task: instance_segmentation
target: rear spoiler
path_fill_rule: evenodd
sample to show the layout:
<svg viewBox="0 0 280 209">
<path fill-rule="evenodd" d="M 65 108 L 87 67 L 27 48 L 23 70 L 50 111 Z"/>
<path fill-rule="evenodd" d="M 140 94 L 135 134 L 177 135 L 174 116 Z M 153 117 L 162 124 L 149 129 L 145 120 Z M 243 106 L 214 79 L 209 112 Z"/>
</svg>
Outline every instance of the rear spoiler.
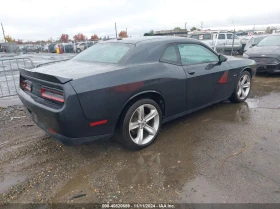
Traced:
<svg viewBox="0 0 280 209">
<path fill-rule="evenodd" d="M 44 63 L 39 64 L 34 67 L 36 68 L 46 65 L 52 64 L 58 62 L 67 61 L 71 59 L 63 59 L 61 60 L 56 60 Z"/>
<path fill-rule="evenodd" d="M 39 79 L 45 81 L 47 81 L 55 83 L 63 84 L 68 82 L 72 80 L 71 78 L 65 78 L 57 76 L 50 75 L 37 72 L 32 72 L 32 71 L 21 68 L 19 68 L 20 74 L 21 75 L 33 78 Z"/>
<path fill-rule="evenodd" d="M 57 76 L 35 72 L 22 68 L 19 68 L 20 74 L 21 75 L 29 77 L 38 79 L 55 83 L 63 84 L 68 82 L 72 80 L 71 78 L 65 78 Z M 46 65 L 52 64 L 57 62 L 66 61 L 70 59 L 64 59 L 62 60 L 57 60 L 49 62 L 36 65 L 35 68 L 37 68 Z"/>
</svg>

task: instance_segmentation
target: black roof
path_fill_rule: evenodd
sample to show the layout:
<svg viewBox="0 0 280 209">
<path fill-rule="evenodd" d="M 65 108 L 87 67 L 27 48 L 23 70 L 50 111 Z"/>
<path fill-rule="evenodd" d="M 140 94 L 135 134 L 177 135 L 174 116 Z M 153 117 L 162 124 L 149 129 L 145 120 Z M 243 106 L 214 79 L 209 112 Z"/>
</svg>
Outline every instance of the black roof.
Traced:
<svg viewBox="0 0 280 209">
<path fill-rule="evenodd" d="M 136 44 L 145 42 L 149 43 L 154 42 L 186 42 L 184 41 L 193 42 L 198 42 L 197 40 L 184 37 L 168 36 L 143 36 L 145 37 L 133 38 L 126 38 L 119 40 L 112 40 L 106 41 L 106 43 L 111 42 L 116 42 L 125 43 Z"/>
</svg>

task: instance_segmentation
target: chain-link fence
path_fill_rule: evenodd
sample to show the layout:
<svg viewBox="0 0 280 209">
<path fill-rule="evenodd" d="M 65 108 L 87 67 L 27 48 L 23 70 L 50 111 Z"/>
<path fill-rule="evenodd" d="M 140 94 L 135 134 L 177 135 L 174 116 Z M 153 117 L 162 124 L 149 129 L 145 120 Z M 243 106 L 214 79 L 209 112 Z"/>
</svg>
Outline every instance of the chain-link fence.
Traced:
<svg viewBox="0 0 280 209">
<path fill-rule="evenodd" d="M 34 64 L 30 58 L 0 58 L 0 98 L 5 97 L 12 96 L 17 94 L 17 89 L 19 85 L 19 68 L 28 68 L 26 69 L 34 68 Z"/>
</svg>

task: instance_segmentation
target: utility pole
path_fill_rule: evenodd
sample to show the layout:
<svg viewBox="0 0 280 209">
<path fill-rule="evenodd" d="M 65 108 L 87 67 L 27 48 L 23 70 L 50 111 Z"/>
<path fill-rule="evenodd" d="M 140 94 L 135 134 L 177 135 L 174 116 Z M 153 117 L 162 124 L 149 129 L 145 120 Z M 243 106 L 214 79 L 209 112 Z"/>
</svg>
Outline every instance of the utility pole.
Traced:
<svg viewBox="0 0 280 209">
<path fill-rule="evenodd" d="M 5 43 L 6 43 L 6 39 L 4 30 L 2 22 L 1 24 L 3 33 Z"/>
<path fill-rule="evenodd" d="M 235 26 L 233 21 L 232 19 L 232 23 L 234 27 L 234 31 L 232 36 L 233 38 L 232 44 L 231 55 L 232 57 L 234 44 L 235 38 Z"/>
<path fill-rule="evenodd" d="M 203 28 L 203 22 L 201 22 L 201 31 Z"/>
<path fill-rule="evenodd" d="M 186 31 L 186 26 L 187 22 L 185 22 L 185 29 Z"/>
<path fill-rule="evenodd" d="M 115 22 L 115 26 L 116 38 L 117 40 L 117 27 Z"/>
</svg>

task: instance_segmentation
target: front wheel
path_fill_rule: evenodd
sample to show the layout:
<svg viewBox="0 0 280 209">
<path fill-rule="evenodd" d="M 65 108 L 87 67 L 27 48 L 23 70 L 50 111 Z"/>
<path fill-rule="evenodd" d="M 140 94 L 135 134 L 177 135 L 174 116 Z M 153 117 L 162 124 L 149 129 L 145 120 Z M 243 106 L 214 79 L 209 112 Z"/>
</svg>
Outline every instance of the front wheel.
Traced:
<svg viewBox="0 0 280 209">
<path fill-rule="evenodd" d="M 243 71 L 240 76 L 236 87 L 233 93 L 230 98 L 231 101 L 239 103 L 240 102 L 244 102 L 247 98 L 250 92 L 251 88 L 251 74 L 247 71 Z"/>
<path fill-rule="evenodd" d="M 153 143 L 157 136 L 161 127 L 162 118 L 162 114 L 161 109 L 158 104 L 154 101 L 150 99 L 141 99 L 129 107 L 122 120 L 120 128 L 120 142 L 127 148 L 134 150 L 141 149 L 146 147 Z"/>
</svg>

